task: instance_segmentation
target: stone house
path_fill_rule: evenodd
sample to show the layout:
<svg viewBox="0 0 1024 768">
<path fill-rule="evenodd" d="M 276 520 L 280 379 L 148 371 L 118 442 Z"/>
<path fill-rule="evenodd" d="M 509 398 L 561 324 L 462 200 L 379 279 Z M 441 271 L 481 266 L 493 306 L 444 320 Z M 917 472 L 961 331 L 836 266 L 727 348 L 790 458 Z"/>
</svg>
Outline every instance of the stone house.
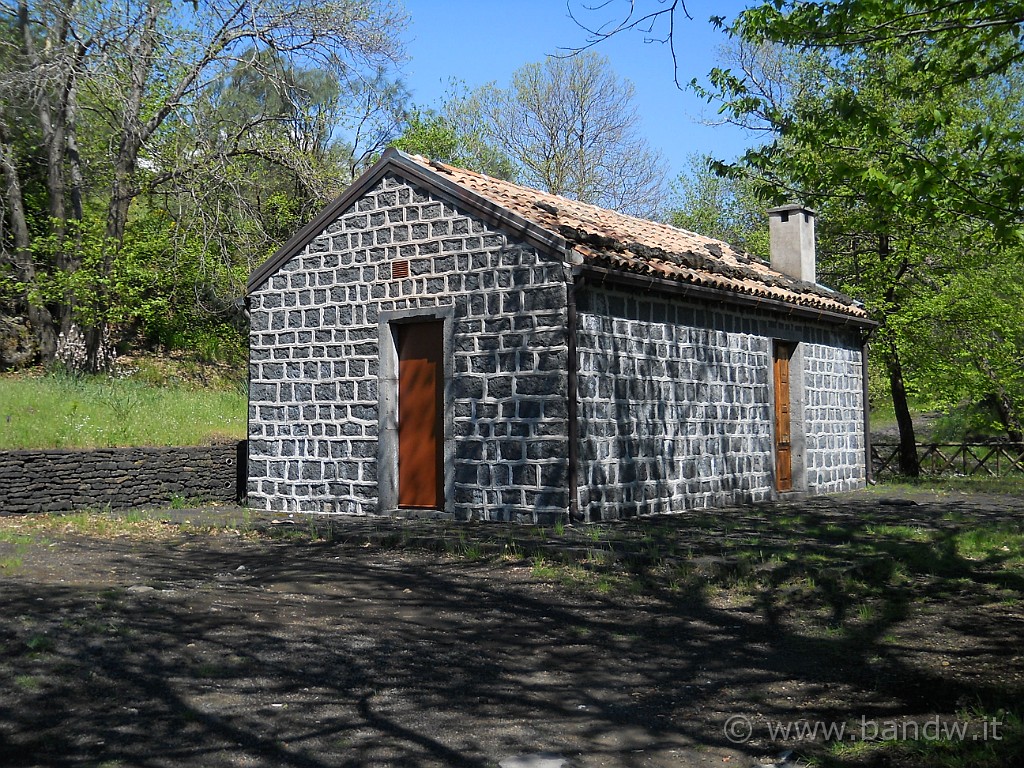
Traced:
<svg viewBox="0 0 1024 768">
<path fill-rule="evenodd" d="M 254 508 L 299 512 L 444 516 L 452 518 L 549 522 L 561 518 L 592 521 L 764 500 L 789 492 L 828 493 L 859 488 L 866 479 L 865 338 L 873 324 L 859 304 L 815 283 L 813 213 L 793 205 L 771 210 L 772 266 L 715 240 L 388 149 L 382 159 L 251 275 L 246 296 L 251 317 L 248 497 Z"/>
</svg>

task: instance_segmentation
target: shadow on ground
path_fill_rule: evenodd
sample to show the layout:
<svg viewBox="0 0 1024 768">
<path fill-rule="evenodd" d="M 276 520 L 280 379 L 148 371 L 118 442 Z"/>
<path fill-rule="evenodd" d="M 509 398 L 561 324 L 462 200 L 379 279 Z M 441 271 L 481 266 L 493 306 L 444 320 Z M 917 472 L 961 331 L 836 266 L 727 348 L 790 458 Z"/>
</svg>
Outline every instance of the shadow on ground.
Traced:
<svg viewBox="0 0 1024 768">
<path fill-rule="evenodd" d="M 968 559 L 958 538 L 967 528 L 1020 526 L 1013 505 L 948 502 L 889 507 L 875 498 L 849 497 L 691 516 L 583 531 L 554 532 L 505 526 L 393 525 L 379 521 L 322 522 L 273 538 L 176 530 L 158 539 L 39 534 L 19 565 L 4 570 L 0 654 L 0 764 L 7 766 L 490 766 L 509 755 L 555 751 L 581 766 L 749 765 L 767 761 L 801 740 L 770 733 L 773 723 L 955 720 L 1019 704 L 1024 688 L 1022 572 L 991 556 Z M 1019 742 L 994 758 L 1018 765 Z M 865 757 L 831 755 L 836 764 L 864 764 Z M 541 558 L 564 569 L 553 576 L 540 568 Z"/>
</svg>

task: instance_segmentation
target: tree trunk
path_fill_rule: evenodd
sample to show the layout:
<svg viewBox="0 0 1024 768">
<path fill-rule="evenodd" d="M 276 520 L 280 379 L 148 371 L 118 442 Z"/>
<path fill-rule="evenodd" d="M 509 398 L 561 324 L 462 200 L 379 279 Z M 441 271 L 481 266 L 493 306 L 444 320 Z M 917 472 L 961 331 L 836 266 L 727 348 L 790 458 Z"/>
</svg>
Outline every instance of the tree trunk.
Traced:
<svg viewBox="0 0 1024 768">
<path fill-rule="evenodd" d="M 85 185 L 77 139 L 77 93 L 74 75 L 69 73 L 65 101 L 66 153 L 70 183 L 68 187 L 69 219 L 79 224 L 74 229 L 61 252 L 62 262 L 59 267 L 69 274 L 76 272 L 81 266 L 82 238 L 81 224 L 84 220 L 84 189 Z M 68 291 L 60 308 L 57 320 L 60 333 L 69 336 L 74 320 L 76 301 L 73 291 Z"/>
<path fill-rule="evenodd" d="M 982 372 L 992 385 L 993 389 L 992 396 L 996 411 L 1002 425 L 1010 441 L 1017 443 L 1024 443 L 1024 429 L 1013 402 L 1005 388 L 999 380 L 999 376 L 985 357 L 981 357 L 976 360 L 976 367 Z"/>
<path fill-rule="evenodd" d="M 66 0 L 60 7 L 55 7 L 54 24 L 41 39 L 34 34 L 27 1 L 18 3 L 17 18 L 23 53 L 34 74 L 32 86 L 36 114 L 42 134 L 42 143 L 46 153 L 46 184 L 51 231 L 56 245 L 52 267 L 59 272 L 74 272 L 80 264 L 80 225 L 83 219 L 83 179 L 75 135 L 76 105 L 76 79 L 88 45 L 71 41 L 71 30 L 75 7 L 75 0 Z M 69 290 L 60 300 L 56 316 L 48 309 L 35 306 L 25 297 L 26 313 L 40 341 L 40 348 L 44 361 L 50 362 L 60 351 L 59 334 L 69 335 L 73 321 L 75 297 Z M 36 266 L 26 245 L 23 273 L 29 268 L 34 282 Z M 69 169 L 71 177 L 70 187 L 66 176 Z M 69 196 L 71 203 L 70 214 L 67 205 Z"/>
<path fill-rule="evenodd" d="M 920 477 L 920 467 L 916 446 L 916 439 L 912 417 L 907 399 L 901 363 L 895 346 L 891 344 L 884 358 L 889 378 L 893 405 L 899 431 L 900 444 L 899 455 L 900 474 L 909 477 Z"/>
<path fill-rule="evenodd" d="M 152 58 L 156 40 L 156 28 L 161 6 L 160 0 L 148 0 L 146 11 L 137 42 L 130 53 L 129 88 L 122 116 L 120 142 L 113 164 L 113 175 L 107 216 L 101 278 L 109 277 L 113 270 L 115 259 L 123 243 L 130 207 L 136 193 L 132 183 L 139 152 L 143 144 L 160 123 L 143 124 L 142 113 L 147 83 L 153 64 Z M 87 371 L 98 372 L 108 370 L 113 361 L 112 351 L 109 346 L 109 326 L 104 310 L 111 300 L 105 287 L 97 284 L 94 299 L 97 304 L 96 318 L 91 327 L 85 329 L 85 355 Z"/>
<path fill-rule="evenodd" d="M 1004 389 L 1000 389 L 995 401 L 997 413 L 1010 441 L 1019 444 L 1024 443 L 1024 430 L 1020 421 L 1015 414 L 1012 402 Z"/>
<path fill-rule="evenodd" d="M 28 290 L 36 283 L 36 274 L 31 252 L 29 235 L 19 174 L 12 149 L 8 141 L 2 118 L 0 113 L 0 168 L 3 174 L 7 213 L 14 247 L 13 261 L 18 279 L 25 287 L 22 297 L 25 307 L 25 311 L 38 346 L 40 357 L 45 361 L 52 360 L 58 347 L 53 317 L 45 307 L 35 305 L 29 300 Z"/>
<path fill-rule="evenodd" d="M 93 373 L 109 372 L 114 364 L 114 356 L 112 347 L 110 343 L 108 326 L 105 319 L 93 324 L 84 330 L 85 361 L 84 366 L 86 371 Z"/>
<path fill-rule="evenodd" d="M 890 384 L 890 390 L 899 432 L 899 465 L 901 474 L 908 477 L 920 477 L 920 467 L 916 446 L 916 437 L 906 392 L 902 366 L 895 340 L 891 338 L 886 343 L 884 358 Z M 899 306 L 897 291 L 903 277 L 909 269 L 909 261 L 904 257 L 896 263 L 891 281 L 885 295 L 886 301 L 891 311 L 896 312 Z M 880 264 L 888 265 L 893 257 L 890 234 L 878 233 L 877 249 Z"/>
</svg>

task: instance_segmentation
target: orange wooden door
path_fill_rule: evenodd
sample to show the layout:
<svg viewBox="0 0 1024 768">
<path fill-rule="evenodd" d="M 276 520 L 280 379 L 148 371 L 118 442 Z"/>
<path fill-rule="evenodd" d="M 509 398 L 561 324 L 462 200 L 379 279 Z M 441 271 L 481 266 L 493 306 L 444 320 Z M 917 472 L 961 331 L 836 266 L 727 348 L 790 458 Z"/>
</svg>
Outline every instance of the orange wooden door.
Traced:
<svg viewBox="0 0 1024 768">
<path fill-rule="evenodd" d="M 792 490 L 792 460 L 790 394 L 790 358 L 792 351 L 789 346 L 780 344 L 775 347 L 774 365 L 775 421 L 776 483 L 778 492 Z"/>
<path fill-rule="evenodd" d="M 437 322 L 397 325 L 397 343 L 399 363 L 398 424 L 398 502 L 400 507 L 443 509 L 443 370 L 442 323 Z"/>
</svg>

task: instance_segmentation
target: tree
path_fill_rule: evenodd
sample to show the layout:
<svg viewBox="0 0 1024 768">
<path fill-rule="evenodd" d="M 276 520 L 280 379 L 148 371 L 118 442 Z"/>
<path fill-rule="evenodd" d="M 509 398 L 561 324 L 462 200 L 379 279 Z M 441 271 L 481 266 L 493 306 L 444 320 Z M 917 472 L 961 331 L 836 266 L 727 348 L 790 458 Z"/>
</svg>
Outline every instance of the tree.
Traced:
<svg viewBox="0 0 1024 768">
<path fill-rule="evenodd" d="M 466 111 L 466 99 L 455 94 L 448 98 L 440 111 L 426 108 L 412 109 L 408 116 L 401 135 L 392 142 L 392 146 L 408 153 L 417 154 L 502 179 L 512 179 L 516 174 L 516 168 L 512 160 L 472 127 L 473 119 Z"/>
<path fill-rule="evenodd" d="M 454 125 L 433 110 L 418 108 L 410 112 L 401 135 L 392 141 L 391 146 L 408 153 L 421 155 L 452 164 L 458 164 L 461 156 L 460 138 Z"/>
<path fill-rule="evenodd" d="M 933 406 L 948 412 L 961 411 L 976 418 L 966 427 L 980 429 L 984 435 L 1000 431 L 1013 442 L 1024 443 L 1024 367 L 1021 362 L 1024 345 L 1024 280 L 1020 276 L 1024 267 L 1024 254 L 1018 249 L 988 250 L 985 268 L 966 272 L 954 272 L 928 281 L 929 290 L 918 292 L 903 314 L 903 333 L 907 335 L 906 355 L 910 369 L 921 379 L 921 387 L 928 392 Z"/>
<path fill-rule="evenodd" d="M 982 119 L 972 126 L 971 150 L 985 146 L 985 153 L 971 151 L 971 161 L 952 155 L 939 161 L 915 152 L 915 145 L 946 129 L 949 116 L 942 108 L 942 96 L 968 83 L 983 83 L 1011 71 L 1024 57 L 1024 9 L 1020 4 L 988 0 L 961 2 L 957 0 L 896 0 L 887 3 L 870 0 L 770 0 L 742 11 L 726 30 L 748 46 L 781 45 L 792 51 L 820 53 L 819 60 L 842 69 L 848 56 L 855 60 L 871 50 L 876 56 L 906 56 L 910 64 L 891 75 L 876 72 L 876 83 L 896 99 L 937 105 L 937 109 L 920 113 L 905 133 L 908 140 L 898 166 L 892 169 L 894 183 L 917 186 L 919 193 L 926 196 L 937 176 L 947 180 L 961 212 L 991 220 L 1000 239 L 1014 241 L 1021 237 L 1024 184 L 1024 137 L 1015 126 L 996 137 L 991 132 L 1002 129 Z M 646 40 L 668 43 L 679 80 L 675 47 L 678 22 L 691 18 L 683 0 L 624 2 L 583 5 L 572 14 L 589 34 L 587 42 L 575 51 L 583 51 L 614 36 L 631 31 L 643 31 Z M 853 89 L 833 90 L 828 108 L 819 111 L 824 118 L 811 128 L 827 133 L 849 119 L 884 131 L 889 121 L 883 105 Z M 711 23 L 725 28 L 726 18 L 714 15 Z M 623 8 L 616 17 L 613 8 Z"/>
<path fill-rule="evenodd" d="M 547 58 L 544 62 L 529 64 L 514 72 L 508 89 L 491 84 L 476 91 L 464 107 L 471 133 L 480 135 L 516 163 L 518 181 L 582 201 L 643 216 L 653 216 L 663 204 L 665 175 L 662 160 L 640 136 L 632 83 L 615 77 L 606 58 L 591 52 L 570 58 Z"/>
<path fill-rule="evenodd" d="M 298 172 L 311 155 L 293 140 L 283 141 L 282 105 L 295 102 L 297 72 L 310 84 L 316 70 L 341 83 L 357 82 L 362 72 L 375 72 L 398 55 L 395 30 L 402 17 L 374 0 L 221 0 L 184 5 L 158 0 L 125 5 L 109 2 L 81 3 L 76 0 L 4 3 L 6 25 L 0 35 L 0 167 L 4 182 L 4 211 L 9 227 L 0 241 L 3 260 L 10 265 L 21 290 L 19 303 L 30 318 L 45 357 L 56 355 L 55 336 L 77 322 L 85 328 L 87 370 L 100 370 L 109 364 L 107 333 L 116 267 L 130 226 L 134 202 L 178 185 L 201 169 L 225 164 L 231 157 L 256 156 Z M 275 95 L 255 115 L 239 108 L 233 121 L 224 117 L 215 134 L 204 130 L 212 95 L 248 71 L 251 85 L 262 80 Z M 71 278 L 87 260 L 91 279 Z M 271 134 L 259 128 L 277 122 L 274 141 L 261 141 Z M 42 200 L 49 216 L 34 216 L 34 205 Z M 94 218 L 102 219 L 102 232 L 95 237 Z M 85 244 L 97 251 L 83 261 Z"/>
<path fill-rule="evenodd" d="M 242 261 L 247 271 L 290 236 L 298 222 L 308 219 L 361 172 L 392 138 L 404 115 L 405 89 L 381 70 L 343 78 L 320 69 L 300 67 L 271 51 L 253 51 L 235 64 L 218 84 L 192 105 L 186 119 L 170 121 L 146 150 L 145 161 L 152 171 L 145 185 L 149 194 L 159 197 L 163 208 L 174 210 L 175 219 L 184 234 L 232 244 L 224 256 Z"/>
<path fill-rule="evenodd" d="M 45 4 L 36 18 L 31 16 L 26 2 L 5 6 L 4 28 L 0 40 L 0 142 L 0 166 L 4 179 L 3 211 L 9 224 L 9 233 L 0 243 L 0 260 L 10 265 L 25 302 L 25 312 L 44 355 L 52 356 L 57 350 L 57 334 L 70 328 L 72 303 L 69 296 L 55 309 L 28 297 L 40 271 L 32 255 L 34 224 L 42 219 L 58 244 L 53 253 L 54 268 L 73 273 L 79 265 L 74 229 L 84 216 L 83 166 L 78 150 L 77 127 L 78 113 L 77 96 L 85 55 L 94 42 L 92 36 L 73 33 L 68 6 Z M 38 26 L 47 26 L 53 33 L 42 41 L 34 30 Z M 47 217 L 30 204 L 44 198 Z M 34 121 L 33 131 L 25 126 Z"/>
<path fill-rule="evenodd" d="M 783 3 L 765 3 L 742 12 L 740 25 L 748 39 L 764 39 L 792 46 L 848 52 L 870 47 L 885 47 L 895 50 L 909 43 L 920 48 L 920 56 L 913 66 L 924 77 L 918 88 L 933 87 L 938 84 L 961 83 L 1005 72 L 1024 59 L 1024 49 L 1020 47 L 1024 8 L 1019 3 L 985 0 L 962 2 L 955 0 L 892 0 L 882 3 L 865 0 L 826 0 L 822 2 L 799 2 L 788 0 Z"/>
<path fill-rule="evenodd" d="M 1015 248 L 1002 226 L 979 214 L 976 170 L 1005 148 L 1006 140 L 1022 129 L 1020 91 L 1017 71 L 925 96 L 915 84 L 920 75 L 912 46 L 903 51 L 868 49 L 838 61 L 819 54 L 788 51 L 763 43 L 735 58 L 736 70 L 715 70 L 705 94 L 719 103 L 726 119 L 766 133 L 769 142 L 748 151 L 738 164 L 716 163 L 719 172 L 751 179 L 778 202 L 798 198 L 818 209 L 822 281 L 862 299 L 883 324 L 873 345 L 886 370 L 900 431 L 902 472 L 912 475 L 917 472 L 914 432 L 908 401 L 913 389 L 924 391 L 940 381 L 941 356 L 929 358 L 920 352 L 935 345 L 921 343 L 922 325 L 910 321 L 933 294 L 947 290 L 956 275 L 984 271 L 994 255 Z M 908 87 L 895 94 L 890 83 L 903 82 Z M 977 364 L 994 372 L 997 368 L 981 358 Z M 989 376 L 990 385 L 999 389 L 998 377 Z M 926 137 L 919 127 L 924 123 L 931 127 Z M 856 100 L 857 108 L 841 110 Z"/>
<path fill-rule="evenodd" d="M 750 179 L 738 175 L 726 176 L 717 174 L 711 169 L 714 161 L 710 156 L 690 155 L 688 172 L 680 175 L 674 186 L 676 196 L 669 214 L 669 222 L 675 226 L 722 240 L 761 258 L 769 258 L 769 240 L 768 225 L 764 200 Z"/>
<path fill-rule="evenodd" d="M 732 29 L 743 29 L 748 43 L 759 40 L 800 48 L 847 53 L 870 45 L 926 42 L 925 55 L 916 63 L 921 72 L 930 70 L 937 81 L 962 82 L 1004 72 L 1024 58 L 1020 44 L 1024 10 L 1018 3 L 989 0 L 962 2 L 955 0 L 810 0 L 771 0 L 742 11 Z M 585 44 L 572 50 L 584 51 L 622 33 L 640 31 L 647 41 L 669 44 L 678 81 L 678 61 L 675 47 L 677 26 L 681 20 L 693 21 L 684 0 L 622 0 L 618 3 L 569 3 L 570 16 L 589 34 Z M 951 68 L 931 55 L 951 53 L 964 66 Z M 712 24 L 723 26 L 726 20 L 721 16 L 711 16 Z M 614 7 L 623 9 L 617 14 L 607 15 Z"/>
</svg>

